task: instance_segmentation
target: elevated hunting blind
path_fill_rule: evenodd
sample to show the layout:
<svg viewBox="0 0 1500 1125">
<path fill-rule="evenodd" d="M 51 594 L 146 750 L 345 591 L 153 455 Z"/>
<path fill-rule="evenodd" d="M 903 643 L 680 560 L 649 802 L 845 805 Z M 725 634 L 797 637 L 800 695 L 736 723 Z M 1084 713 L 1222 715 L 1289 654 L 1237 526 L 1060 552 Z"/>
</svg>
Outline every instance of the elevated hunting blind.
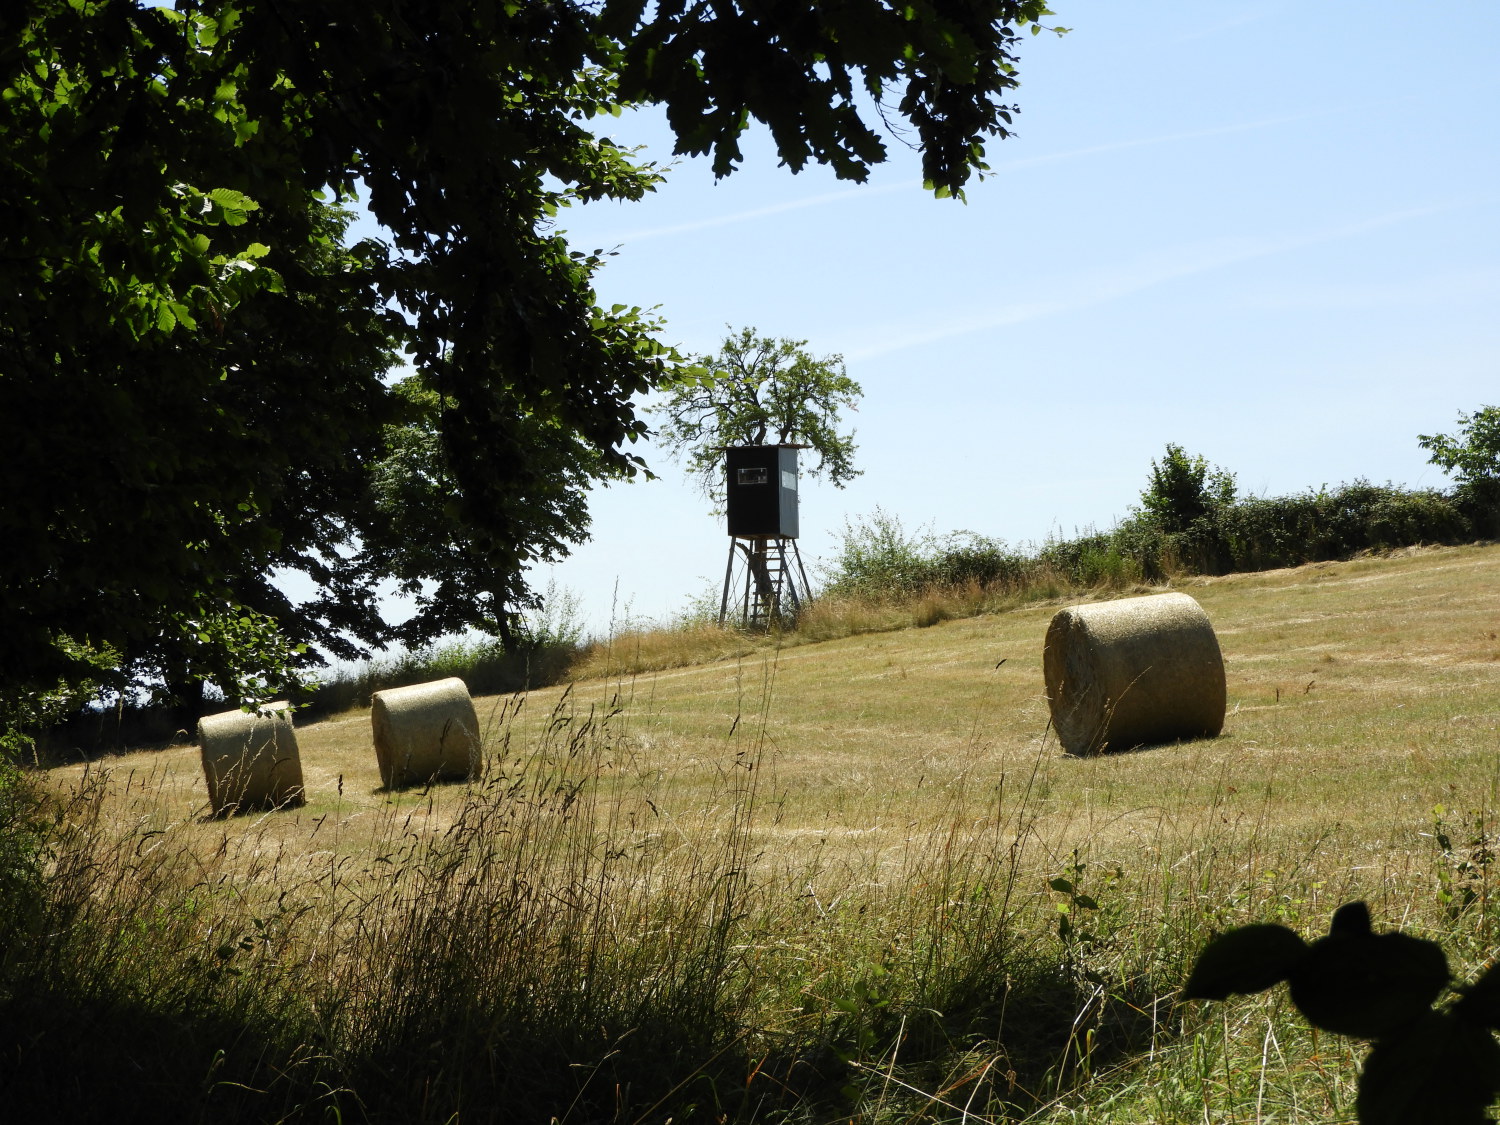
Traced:
<svg viewBox="0 0 1500 1125">
<path fill-rule="evenodd" d="M 726 450 L 726 508 L 729 536 L 750 539 L 799 537 L 797 445 L 769 446 L 731 447 Z"/>
<path fill-rule="evenodd" d="M 781 445 L 730 447 L 725 450 L 727 528 L 731 541 L 720 615 L 721 625 L 729 618 L 732 593 L 737 597 L 738 615 L 747 628 L 769 628 L 795 616 L 810 591 L 796 543 L 799 532 L 797 451 L 804 446 Z M 735 579 L 738 567 L 743 580 Z"/>
</svg>

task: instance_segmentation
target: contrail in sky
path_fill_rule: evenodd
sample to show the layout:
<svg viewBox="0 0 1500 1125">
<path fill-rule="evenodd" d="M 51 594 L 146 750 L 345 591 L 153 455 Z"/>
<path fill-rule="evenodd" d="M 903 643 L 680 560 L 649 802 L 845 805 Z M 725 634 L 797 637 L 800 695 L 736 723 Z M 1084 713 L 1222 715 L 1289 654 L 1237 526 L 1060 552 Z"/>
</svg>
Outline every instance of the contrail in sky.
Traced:
<svg viewBox="0 0 1500 1125">
<path fill-rule="evenodd" d="M 617 236 L 617 241 L 626 244 L 653 238 L 669 236 L 738 223 L 795 210 L 862 196 L 889 194 L 896 191 L 908 191 L 912 185 L 904 183 L 873 187 L 856 187 L 726 215 L 722 215 L 666 226 L 633 231 Z"/>
<path fill-rule="evenodd" d="M 867 359 L 961 335 L 1003 327 L 1118 299 L 1171 281 L 1315 245 L 1354 237 L 1410 220 L 1454 209 L 1463 204 L 1453 203 L 1406 209 L 1309 233 L 1272 237 L 1242 237 L 1222 238 L 1175 247 L 1140 258 L 1124 266 L 1093 271 L 1054 282 L 1050 296 L 1044 283 L 1040 298 L 1011 303 L 880 340 L 867 347 L 842 350 L 846 361 Z"/>
<path fill-rule="evenodd" d="M 797 210 L 850 200 L 914 190 L 910 181 L 873 187 L 859 186 L 724 215 L 719 215 L 681 223 L 632 231 L 610 238 L 595 238 L 593 242 L 612 242 L 627 244 L 745 222 Z M 1324 109 L 1153 137 L 1109 143 L 1006 161 L 995 165 L 988 175 L 1107 153 L 1246 132 L 1342 112 L 1344 109 Z"/>
</svg>

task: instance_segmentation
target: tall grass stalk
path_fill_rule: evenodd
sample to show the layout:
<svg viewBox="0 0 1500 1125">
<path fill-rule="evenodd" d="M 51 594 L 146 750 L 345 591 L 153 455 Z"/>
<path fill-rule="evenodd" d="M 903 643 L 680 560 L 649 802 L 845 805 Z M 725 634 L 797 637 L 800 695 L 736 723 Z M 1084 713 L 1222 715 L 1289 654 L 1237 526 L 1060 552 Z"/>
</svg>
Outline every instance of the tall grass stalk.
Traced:
<svg viewBox="0 0 1500 1125">
<path fill-rule="evenodd" d="M 764 740 L 753 715 L 735 728 L 704 801 L 674 800 L 669 780 L 635 762 L 626 716 L 564 701 L 520 744 L 507 713 L 495 724 L 484 777 L 460 792 L 434 788 L 376 814 L 318 813 L 302 849 L 273 836 L 273 815 L 219 822 L 140 799 L 162 785 L 152 772 L 88 769 L 35 829 L 45 859 L 45 894 L 11 947 L 0 997 L 7 1026 L 27 1028 L 6 1091 L 13 1104 L 49 1108 L 51 1119 L 312 1120 L 333 1112 L 346 1121 L 533 1120 L 620 1122 L 690 1118 L 820 1120 L 831 1114 L 874 1120 L 963 1098 L 989 1115 L 1022 1101 L 1047 1072 L 1053 1089 L 1072 1081 L 1078 984 L 1022 926 L 1031 775 L 979 799 L 954 789 L 937 831 L 915 831 L 871 868 L 775 854 L 766 847 L 776 816 Z"/>
</svg>

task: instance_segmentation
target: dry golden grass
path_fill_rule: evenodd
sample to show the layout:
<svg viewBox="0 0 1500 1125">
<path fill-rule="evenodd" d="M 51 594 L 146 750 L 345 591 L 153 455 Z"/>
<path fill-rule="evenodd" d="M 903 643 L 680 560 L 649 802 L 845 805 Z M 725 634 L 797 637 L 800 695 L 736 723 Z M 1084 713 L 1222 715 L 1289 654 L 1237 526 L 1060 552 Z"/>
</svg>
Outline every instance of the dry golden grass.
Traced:
<svg viewBox="0 0 1500 1125">
<path fill-rule="evenodd" d="M 1360 895 L 1386 903 L 1386 918 L 1408 910 L 1413 868 L 1438 805 L 1458 810 L 1493 806 L 1500 783 L 1500 548 L 1469 546 L 1183 583 L 1213 620 L 1226 656 L 1230 714 L 1221 737 L 1084 760 L 1063 755 L 1048 734 L 1041 668 L 1041 641 L 1056 604 L 786 649 L 767 648 L 708 665 L 477 701 L 494 769 L 514 769 L 544 726 L 566 732 L 608 721 L 613 824 L 653 824 L 651 831 L 712 834 L 748 770 L 759 769 L 756 837 L 766 863 L 826 879 L 830 896 L 852 882 L 880 881 L 962 831 L 1025 842 L 1030 866 L 1055 870 L 1078 849 L 1096 864 L 1162 871 L 1220 856 L 1235 869 L 1219 875 L 1246 886 L 1293 863 L 1334 902 Z M 106 763 L 114 778 L 108 812 L 122 823 L 180 824 L 200 845 L 265 872 L 264 856 L 277 855 L 276 879 L 347 856 L 366 856 L 404 835 L 446 831 L 463 795 L 462 785 L 394 793 L 380 790 L 367 711 L 298 731 L 310 802 L 300 809 L 223 821 L 210 821 L 196 748 L 131 755 Z M 85 766 L 51 771 L 59 787 L 77 782 Z"/>
<path fill-rule="evenodd" d="M 527 1069 L 546 1065 L 558 1090 L 612 1059 L 622 1083 L 657 1082 L 647 1101 L 598 1120 L 633 1120 L 691 1079 L 747 1091 L 765 1064 L 770 1085 L 845 1055 L 851 1101 L 837 1119 L 1048 1122 L 1349 1121 L 1359 1050 L 1310 1035 L 1279 990 L 1207 1012 L 1173 998 L 1210 930 L 1267 919 L 1318 932 L 1338 903 L 1365 898 L 1380 926 L 1400 925 L 1442 940 L 1461 979 L 1493 953 L 1500 913 L 1489 900 L 1492 860 L 1439 853 L 1437 819 L 1463 852 L 1476 836 L 1493 852 L 1500 748 L 1500 547 L 1465 547 L 1183 583 L 1213 621 L 1225 654 L 1230 713 L 1221 737 L 1091 758 L 1065 756 L 1048 732 L 1040 647 L 1056 603 L 790 647 L 750 643 L 726 661 L 476 701 L 488 757 L 480 782 L 392 792 L 381 789 L 367 711 L 298 730 L 309 801 L 303 808 L 211 820 L 196 747 L 137 753 L 48 773 L 78 830 L 60 853 L 79 895 L 97 899 L 116 974 L 135 972 L 138 935 L 165 926 L 184 980 L 203 957 L 250 958 L 310 1004 L 351 1058 L 384 1036 L 477 1052 L 454 1086 L 513 1073 L 484 1054 L 528 1028 L 535 997 L 553 997 L 538 1043 L 601 1027 L 555 1058 L 517 1039 Z M 654 1040 L 624 1055 L 660 995 L 667 1043 L 709 1025 L 703 1056 L 678 1068 Z M 567 1116 L 576 1094 L 538 1098 L 534 1119 Z M 341 1081 L 376 1082 L 386 1063 L 354 1060 Z M 832 1120 L 813 1090 L 802 1121 Z M 747 1051 L 741 1070 L 718 1053 L 727 1041 Z"/>
<path fill-rule="evenodd" d="M 915 827 L 942 825 L 961 788 L 970 811 L 982 817 L 1002 783 L 1014 790 L 1035 772 L 1036 832 L 1054 853 L 1084 841 L 1099 849 L 1113 839 L 1130 846 L 1168 829 L 1191 838 L 1215 823 L 1252 821 L 1268 836 L 1296 837 L 1327 830 L 1333 846 L 1367 857 L 1397 843 L 1412 846 L 1435 805 L 1492 800 L 1497 779 L 1496 728 L 1500 715 L 1500 553 L 1476 548 L 1436 551 L 1190 583 L 1186 588 L 1206 607 L 1225 649 L 1231 714 L 1221 738 L 1091 759 L 1067 758 L 1048 737 L 1040 665 L 1042 637 L 1055 605 L 1038 606 L 906 632 L 868 635 L 610 685 L 578 685 L 576 697 L 600 705 L 619 692 L 641 766 L 676 773 L 689 786 L 694 768 L 709 788 L 736 721 L 763 739 L 779 802 L 779 823 L 765 830 L 790 840 L 844 838 L 858 851 L 876 847 L 870 837 L 900 840 Z"/>
</svg>

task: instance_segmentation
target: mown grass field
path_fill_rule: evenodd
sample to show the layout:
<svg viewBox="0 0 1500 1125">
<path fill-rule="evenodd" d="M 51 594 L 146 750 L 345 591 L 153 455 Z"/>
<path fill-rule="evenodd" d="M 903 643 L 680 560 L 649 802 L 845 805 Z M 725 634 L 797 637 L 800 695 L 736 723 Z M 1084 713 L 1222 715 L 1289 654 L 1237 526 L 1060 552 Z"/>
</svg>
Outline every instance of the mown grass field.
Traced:
<svg viewBox="0 0 1500 1125">
<path fill-rule="evenodd" d="M 478 701 L 489 757 L 483 782 L 388 794 L 380 788 L 366 711 L 298 731 L 309 800 L 303 808 L 213 821 L 193 746 L 50 770 L 47 780 L 81 826 L 73 844 L 95 872 L 84 896 L 126 913 L 157 896 L 166 915 L 154 956 L 245 970 L 230 990 L 241 1036 L 272 1012 L 289 1037 L 263 1099 L 206 1086 L 239 1119 L 313 1118 L 333 1105 L 346 1120 L 725 1120 L 1350 1121 L 1360 1045 L 1307 1031 L 1279 991 L 1221 1006 L 1175 1002 L 1194 953 L 1215 929 L 1269 919 L 1317 933 L 1340 902 L 1366 899 L 1377 922 L 1441 940 L 1461 980 L 1496 952 L 1500 907 L 1491 898 L 1500 761 L 1500 547 L 1460 547 L 1181 583 L 1208 611 L 1225 654 L 1230 712 L 1221 737 L 1083 759 L 1064 755 L 1048 732 L 1041 641 L 1057 602 L 916 629 L 757 652 L 730 661 Z M 314 1034 L 320 1046 L 298 1067 L 284 1060 Z"/>
</svg>

